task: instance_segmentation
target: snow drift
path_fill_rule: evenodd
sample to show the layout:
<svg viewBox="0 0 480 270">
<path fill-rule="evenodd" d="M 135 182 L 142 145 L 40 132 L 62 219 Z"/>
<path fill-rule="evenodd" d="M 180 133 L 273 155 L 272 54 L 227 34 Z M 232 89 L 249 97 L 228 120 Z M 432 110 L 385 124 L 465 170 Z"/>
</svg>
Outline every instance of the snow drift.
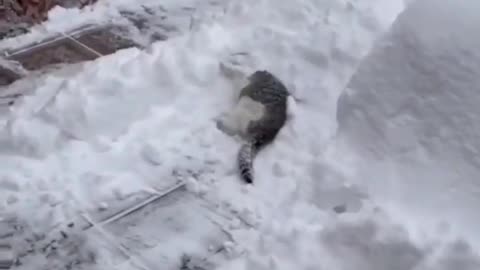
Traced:
<svg viewBox="0 0 480 270">
<path fill-rule="evenodd" d="M 413 2 L 408 10 L 399 16 L 389 33 L 363 62 L 339 100 L 337 113 L 339 146 L 354 149 L 354 154 L 348 157 L 356 170 L 353 182 L 367 187 L 369 195 L 404 222 L 433 230 L 441 228 L 439 234 L 445 237 L 447 231 L 458 233 L 476 245 L 480 244 L 480 216 L 477 208 L 480 203 L 480 158 L 480 97 L 478 93 L 480 84 L 480 39 L 477 34 L 480 21 L 478 14 L 480 3 L 474 0 L 451 0 L 441 1 L 426 0 Z M 347 155 L 341 151 L 335 154 Z"/>
</svg>

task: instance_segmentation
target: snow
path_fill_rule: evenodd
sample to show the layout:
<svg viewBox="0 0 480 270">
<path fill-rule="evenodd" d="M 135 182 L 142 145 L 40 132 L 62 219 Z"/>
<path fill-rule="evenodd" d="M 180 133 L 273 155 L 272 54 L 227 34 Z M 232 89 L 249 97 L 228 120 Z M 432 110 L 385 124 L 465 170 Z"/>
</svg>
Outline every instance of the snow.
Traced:
<svg viewBox="0 0 480 270">
<path fill-rule="evenodd" d="M 472 245 L 478 246 L 479 241 L 478 226 L 480 219 L 475 207 L 479 202 L 479 184 L 476 180 L 479 170 L 477 154 L 480 148 L 478 141 L 478 100 L 475 91 L 478 81 L 478 54 L 475 50 L 480 41 L 473 33 L 480 22 L 475 12 L 480 6 L 477 1 L 445 1 L 440 5 L 431 6 L 432 1 L 419 1 L 413 4 L 409 12 L 401 15 L 388 36 L 379 44 L 370 57 L 364 61 L 340 100 L 338 113 L 340 141 L 355 148 L 355 154 L 348 157 L 358 159 L 357 184 L 368 187 L 370 196 L 378 200 L 387 202 L 386 208 L 390 208 L 412 223 L 433 226 L 444 223 L 470 241 Z"/>
<path fill-rule="evenodd" d="M 472 93 L 475 61 L 456 57 L 457 50 L 475 60 L 475 35 L 456 32 L 459 23 L 467 32 L 476 20 L 473 5 L 468 16 L 442 16 L 445 12 L 466 11 L 474 0 L 446 1 L 445 6 L 433 5 L 427 0 L 414 2 L 399 18 L 393 29 L 364 61 L 350 83 L 350 78 L 377 38 L 381 36 L 405 7 L 403 1 L 280 0 L 190 1 L 161 1 L 168 10 L 179 11 L 185 6 L 194 7 L 194 23 L 190 26 L 190 14 L 179 15 L 180 31 L 165 42 L 156 42 L 144 50 L 127 49 L 80 66 L 77 71 L 69 73 L 54 72 L 36 79 L 34 92 L 15 105 L 5 118 L 0 147 L 0 211 L 27 224 L 36 232 L 48 231 L 52 226 L 68 222 L 85 210 L 108 209 L 129 196 L 155 192 L 176 183 L 177 174 L 189 175 L 186 189 L 241 219 L 223 223 L 233 239 L 225 244 L 230 259 L 218 261 L 218 269 L 399 269 L 479 269 L 474 230 L 478 223 L 472 206 L 475 201 L 475 164 L 460 154 L 467 145 L 472 152 L 476 150 L 475 97 Z M 275 142 L 259 154 L 255 162 L 256 183 L 246 187 L 235 174 L 235 156 L 240 142 L 216 129 L 216 120 L 233 106 L 233 98 L 244 77 L 256 69 L 268 69 L 285 83 L 298 101 L 289 100 L 289 120 Z M 138 7 L 138 0 L 100 1 L 90 11 L 54 9 L 49 21 L 27 36 L 1 41 L 0 48 L 19 46 L 45 35 L 68 30 L 86 23 L 103 23 L 118 18 L 119 10 Z M 161 245 L 143 255 L 146 268 L 163 263 L 165 253 L 171 255 L 200 248 L 198 235 L 206 225 L 196 224 L 192 218 L 200 213 L 193 206 L 190 215 L 186 209 L 169 208 L 170 216 L 181 211 L 189 237 L 167 241 L 171 250 Z M 115 259 L 92 232 L 83 239 L 91 244 L 78 254 L 88 260 L 90 248 L 104 255 L 98 269 L 109 269 Z M 444 136 L 430 141 L 431 129 L 441 128 Z M 151 215 L 146 230 L 152 232 L 156 219 Z M 452 85 L 459 89 L 455 94 L 443 88 Z M 337 114 L 337 100 L 348 82 L 349 87 L 339 101 Z M 445 55 L 439 65 L 434 61 L 438 55 Z M 168 236 L 168 232 L 160 231 L 159 238 Z M 458 173 L 448 170 L 458 164 Z M 441 213 L 450 219 L 434 218 Z M 147 5 L 156 1 L 141 1 Z"/>
</svg>

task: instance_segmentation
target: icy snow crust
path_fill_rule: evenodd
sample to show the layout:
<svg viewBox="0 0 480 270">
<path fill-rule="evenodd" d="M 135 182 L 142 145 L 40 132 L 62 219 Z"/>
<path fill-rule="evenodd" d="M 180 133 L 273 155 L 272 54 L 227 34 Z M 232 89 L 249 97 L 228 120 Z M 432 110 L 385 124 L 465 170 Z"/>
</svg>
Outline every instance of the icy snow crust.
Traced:
<svg viewBox="0 0 480 270">
<path fill-rule="evenodd" d="M 84 65 L 82 70 L 67 78 L 58 74 L 44 77 L 38 81 L 35 93 L 18 104 L 6 118 L 1 141 L 1 163 L 0 193 L 2 212 L 14 215 L 39 231 L 72 218 L 81 210 L 108 206 L 129 195 L 170 185 L 174 180 L 173 171 L 192 171 L 199 179 L 188 182 L 190 189 L 238 213 L 254 227 L 247 229 L 231 226 L 236 243 L 230 247 L 232 260 L 220 265 L 218 269 L 399 269 L 478 269 L 479 261 L 468 243 L 439 237 L 433 229 L 410 220 L 423 220 L 416 216 L 401 215 L 387 207 L 387 202 L 367 188 L 368 182 L 355 181 L 358 163 L 344 159 L 352 154 L 346 139 L 353 138 L 355 129 L 344 128 L 340 118 L 340 144 L 335 144 L 337 99 L 362 57 L 366 54 L 376 38 L 389 26 L 404 6 L 400 1 L 323 1 L 238 0 L 217 2 L 214 9 L 203 1 L 164 1 L 171 6 L 193 5 L 200 10 L 213 10 L 199 15 L 193 26 L 164 42 L 155 43 L 146 50 L 128 49 Z M 246 188 L 234 173 L 234 157 L 240 143 L 216 129 L 215 119 L 232 106 L 237 83 L 220 70 L 220 63 L 241 77 L 256 69 L 266 68 L 282 79 L 301 102 L 290 108 L 290 120 L 274 144 L 259 155 L 255 164 L 257 181 L 254 187 Z M 94 11 L 83 11 L 76 21 L 65 23 L 76 11 L 54 10 L 52 20 L 44 25 L 47 31 L 63 31 L 85 22 L 104 22 L 105 18 L 115 18 L 119 8 L 132 5 L 132 0 L 124 0 L 109 4 L 100 1 Z M 37 32 L 27 37 L 5 41 L 1 46 L 7 47 L 34 39 Z M 331 210 L 337 205 L 346 205 L 347 213 L 338 216 Z M 108 269 L 108 265 L 100 265 L 98 269 Z M 397 199 L 397 205 L 405 202 Z M 195 245 L 185 242 L 183 246 Z"/>
</svg>

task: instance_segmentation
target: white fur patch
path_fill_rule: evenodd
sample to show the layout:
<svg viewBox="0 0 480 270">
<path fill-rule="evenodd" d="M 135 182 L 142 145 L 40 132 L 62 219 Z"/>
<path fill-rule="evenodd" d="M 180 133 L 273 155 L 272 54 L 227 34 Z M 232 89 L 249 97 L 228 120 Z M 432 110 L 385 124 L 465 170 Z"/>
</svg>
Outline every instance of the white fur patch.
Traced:
<svg viewBox="0 0 480 270">
<path fill-rule="evenodd" d="M 237 120 L 239 129 L 240 132 L 245 133 L 247 129 L 250 122 L 260 120 L 264 116 L 265 112 L 265 106 L 259 102 L 255 101 L 249 97 L 242 97 L 239 101 L 236 107 L 235 106 L 234 114 Z"/>
<path fill-rule="evenodd" d="M 287 116 L 290 118 L 294 118 L 297 112 L 297 105 L 295 100 L 293 96 L 289 95 L 287 101 Z"/>
<path fill-rule="evenodd" d="M 260 120 L 264 116 L 265 112 L 265 106 L 259 102 L 255 101 L 249 97 L 242 97 L 232 111 L 226 114 L 226 116 L 221 120 L 220 125 L 226 133 L 231 135 L 235 133 L 242 135 L 245 135 L 250 122 Z"/>
</svg>

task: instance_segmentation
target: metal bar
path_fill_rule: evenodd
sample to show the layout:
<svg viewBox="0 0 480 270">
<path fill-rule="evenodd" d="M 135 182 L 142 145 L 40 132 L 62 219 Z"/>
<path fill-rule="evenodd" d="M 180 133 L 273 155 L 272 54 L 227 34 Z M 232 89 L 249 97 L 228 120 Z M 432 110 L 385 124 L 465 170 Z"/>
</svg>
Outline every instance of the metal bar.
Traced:
<svg viewBox="0 0 480 270">
<path fill-rule="evenodd" d="M 21 55 L 22 53 L 35 51 L 43 48 L 56 45 L 56 43 L 62 42 L 67 38 L 61 33 L 56 36 L 51 36 L 41 41 L 33 43 L 28 44 L 19 48 L 20 49 L 15 49 L 11 51 L 5 51 L 6 58 L 9 59 L 15 56 Z M 99 27 L 99 26 L 90 25 L 86 25 L 73 30 L 68 34 L 71 36 L 88 34 L 100 30 L 104 28 L 104 26 Z"/>
<path fill-rule="evenodd" d="M 161 193 L 155 194 L 147 198 L 139 203 L 118 212 L 98 222 L 97 225 L 105 225 L 120 219 L 133 213 L 152 203 L 153 203 L 163 198 L 168 195 L 185 187 L 185 182 L 180 182 L 175 185 L 169 188 Z M 89 224 L 83 229 L 86 230 L 93 226 L 90 221 L 86 220 Z"/>
</svg>

